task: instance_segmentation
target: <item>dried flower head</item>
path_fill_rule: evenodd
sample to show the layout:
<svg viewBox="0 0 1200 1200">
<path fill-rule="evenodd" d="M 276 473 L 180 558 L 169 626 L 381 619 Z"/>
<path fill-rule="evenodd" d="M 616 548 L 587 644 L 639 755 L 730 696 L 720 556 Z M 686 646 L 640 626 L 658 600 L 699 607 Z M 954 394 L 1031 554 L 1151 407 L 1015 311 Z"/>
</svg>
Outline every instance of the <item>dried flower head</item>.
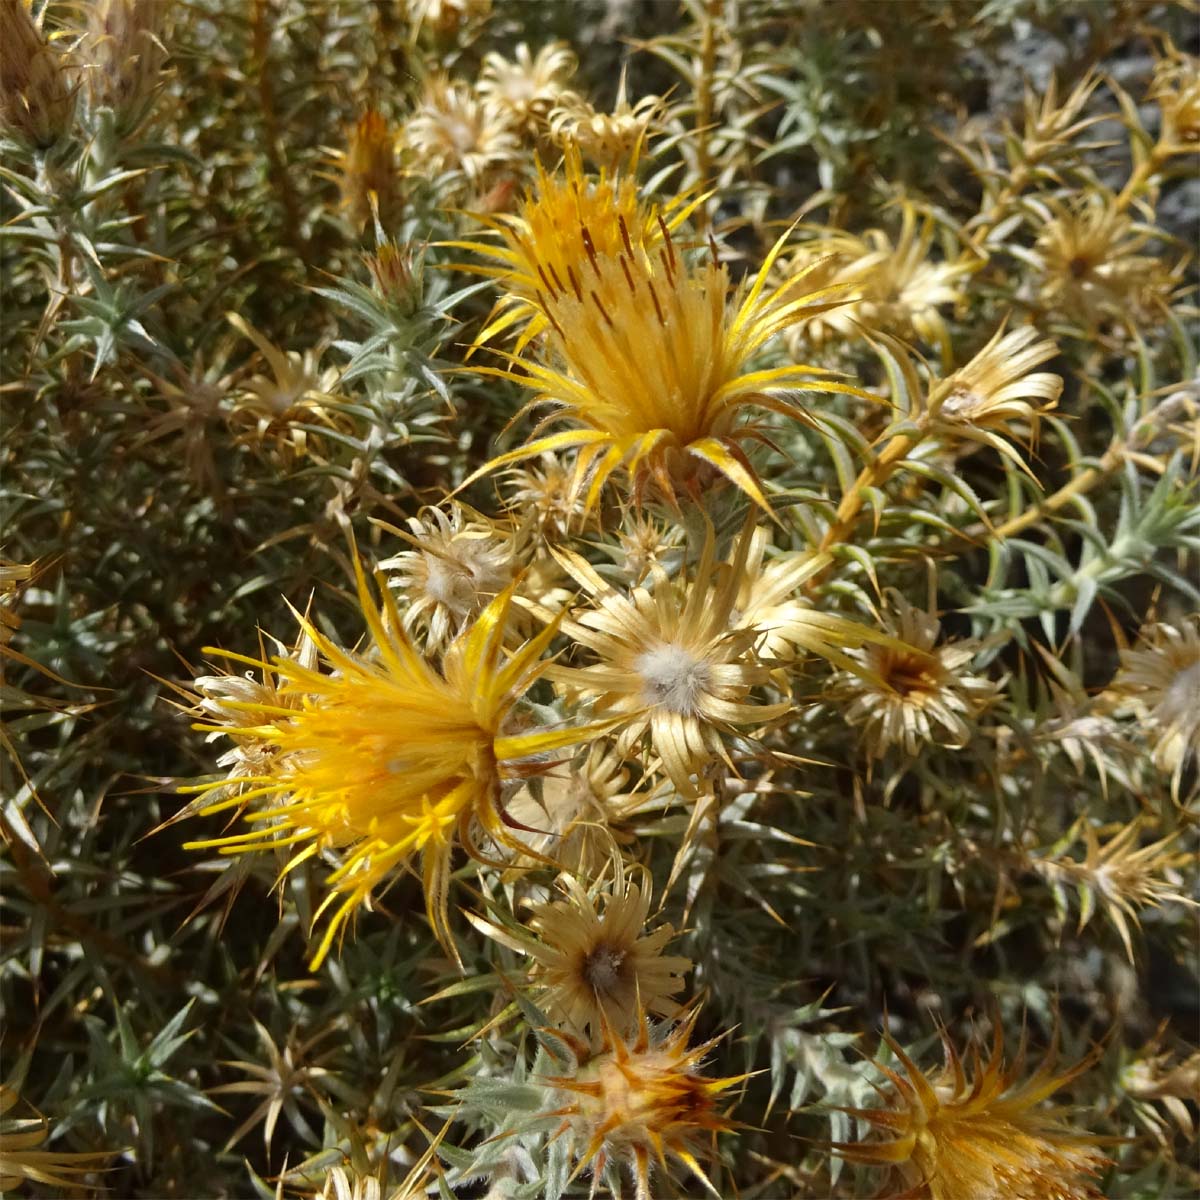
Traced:
<svg viewBox="0 0 1200 1200">
<path fill-rule="evenodd" d="M 1065 908 L 1064 884 L 1077 890 L 1079 909 L 1078 931 L 1083 930 L 1099 907 L 1119 934 L 1130 962 L 1135 961 L 1129 924 L 1140 926 L 1139 909 L 1170 903 L 1195 904 L 1178 890 L 1182 882 L 1174 869 L 1190 857 L 1174 845 L 1178 831 L 1140 847 L 1141 822 L 1131 821 L 1102 844 L 1092 823 L 1083 817 L 1046 855 L 1033 858 L 1033 868 L 1052 883 L 1060 908 Z M 1086 856 L 1080 861 L 1066 852 L 1082 836 Z"/>
<path fill-rule="evenodd" d="M 1179 1062 L 1171 1049 L 1162 1047 L 1168 1023 L 1164 1022 L 1155 1035 L 1122 1069 L 1119 1082 L 1123 1091 L 1137 1103 L 1141 1120 L 1151 1131 L 1158 1143 L 1165 1148 L 1172 1142 L 1176 1128 L 1189 1141 L 1197 1135 L 1197 1123 L 1189 1106 L 1200 1093 L 1200 1050 L 1189 1054 Z M 1161 1105 L 1173 1123 L 1173 1128 L 1158 1112 L 1154 1105 Z"/>
<path fill-rule="evenodd" d="M 412 646 L 390 593 L 384 590 L 382 608 L 376 606 L 356 557 L 359 602 L 371 636 L 370 654 L 344 651 L 302 617 L 300 626 L 317 647 L 324 671 L 277 657 L 272 665 L 212 650 L 281 677 L 280 692 L 300 697 L 300 705 L 281 707 L 254 699 L 222 702 L 259 721 L 253 735 L 276 747 L 265 771 L 185 789 L 214 800 L 199 810 L 206 814 L 241 808 L 251 830 L 189 844 L 231 855 L 279 847 L 292 850 L 286 871 L 327 850 L 340 850 L 343 862 L 328 878 L 332 889 L 317 911 L 318 919 L 334 908 L 311 965 L 318 967 L 348 919 L 393 870 L 420 856 L 428 916 L 436 934 L 451 953 L 447 906 L 450 860 L 456 839 L 469 853 L 478 857 L 478 830 L 501 844 L 519 847 L 506 828 L 501 807 L 503 782 L 522 773 L 521 760 L 592 738 L 596 728 L 510 730 L 513 706 L 547 666 L 540 657 L 557 630 L 552 625 L 510 654 L 503 647 L 512 590 L 500 594 L 451 644 L 436 667 Z M 201 723 L 205 732 L 224 732 L 225 724 Z M 268 804 L 246 809 L 247 801 L 268 799 Z M 232 782 L 246 788 L 228 797 Z"/>
<path fill-rule="evenodd" d="M 890 1167 L 899 1176 L 904 1196 L 937 1200 L 1100 1200 L 1101 1194 L 1090 1182 L 1107 1163 L 1094 1138 L 1067 1125 L 1060 1108 L 1040 1108 L 1041 1103 L 1083 1073 L 1092 1063 L 1092 1057 L 1057 1075 L 1048 1059 L 1022 1082 L 1025 1052 L 1024 1040 L 1012 1065 L 1004 1061 L 1002 1032 L 997 1024 L 990 1053 L 984 1062 L 978 1043 L 972 1044 L 969 1063 L 965 1063 L 943 1029 L 944 1065 L 940 1072 L 927 1076 L 887 1032 L 883 1039 L 906 1073 L 878 1064 L 892 1087 L 880 1091 L 886 1106 L 845 1111 L 892 1135 L 886 1142 L 837 1143 L 836 1150 L 850 1160 Z"/>
<path fill-rule="evenodd" d="M 298 709 L 302 702 L 301 695 L 285 689 L 283 673 L 268 665 L 264 635 L 260 634 L 259 659 L 262 665 L 257 679 L 253 671 L 242 672 L 218 669 L 217 673 L 196 676 L 188 697 L 193 703 L 193 711 L 210 724 L 205 741 L 210 743 L 226 736 L 233 745 L 218 757 L 216 765 L 226 771 L 229 797 L 246 792 L 245 778 L 267 775 L 277 753 L 277 743 L 261 735 L 261 712 L 267 710 Z M 294 662 L 306 670 L 315 670 L 318 660 L 316 644 L 303 628 L 291 648 L 271 637 L 277 658 Z M 223 796 L 219 789 L 205 792 L 202 803 L 195 806 L 196 810 Z"/>
<path fill-rule="evenodd" d="M 1062 392 L 1063 380 L 1056 374 L 1032 370 L 1059 353 L 1054 341 L 1040 340 L 1038 331 L 1031 325 L 1005 332 L 1002 326 L 968 364 L 934 386 L 927 401 L 934 431 L 951 448 L 967 443 L 989 446 L 1026 471 L 1030 470 L 1011 442 L 1018 441 L 1029 447 L 1036 441 L 1041 415 L 1054 408 Z"/>
<path fill-rule="evenodd" d="M 548 324 L 546 361 L 511 358 L 506 368 L 476 367 L 471 370 L 515 382 L 537 393 L 528 407 L 555 406 L 525 446 L 494 458 L 473 476 L 550 451 L 578 448 L 573 495 L 586 491 L 585 509 L 591 509 L 612 473 L 624 466 L 639 490 L 651 479 L 672 502 L 680 484 L 692 490 L 724 476 L 765 509 L 769 506 L 742 443 L 762 437 L 757 425 L 742 420 L 750 409 L 763 409 L 810 424 L 810 413 L 789 395 L 792 391 L 857 392 L 849 385 L 830 381 L 827 371 L 798 364 L 751 371 L 748 363 L 778 331 L 832 305 L 824 292 L 804 292 L 801 277 L 771 292 L 766 283 L 787 236 L 776 242 L 752 282 L 735 291 L 727 268 L 713 256 L 691 266 L 677 249 L 662 213 L 651 208 L 661 239 L 651 244 L 610 200 L 603 220 L 584 223 L 577 190 L 568 188 L 566 207 L 553 203 L 553 221 L 566 222 L 565 231 L 552 226 L 543 242 L 531 226 L 531 240 L 521 253 L 492 249 L 494 255 L 534 266 L 532 272 L 521 266 L 522 289 L 535 276 L 534 300 L 519 292 L 517 305 L 491 323 L 489 333 L 513 323 L 531 308 Z M 575 428 L 543 436 L 543 428 L 565 420 Z M 573 242 L 583 249 L 579 256 L 564 252 Z"/>
<path fill-rule="evenodd" d="M 505 497 L 505 505 L 514 517 L 532 517 L 536 528 L 546 537 L 557 540 L 565 537 L 570 530 L 579 528 L 584 520 L 582 497 L 571 497 L 571 485 L 574 475 L 573 463 L 550 454 L 542 454 L 536 465 L 527 464 L 512 468 L 507 475 L 512 488 Z"/>
<path fill-rule="evenodd" d="M 404 622 L 405 630 L 423 629 L 429 649 L 438 649 L 512 582 L 518 563 L 515 531 L 483 518 L 457 503 L 448 512 L 430 507 L 408 520 L 408 531 L 386 524 L 382 526 L 414 547 L 380 562 L 381 569 L 391 572 L 390 584 L 405 595 Z"/>
<path fill-rule="evenodd" d="M 161 79 L 167 53 L 164 38 L 172 6 L 159 0 L 98 0 L 89 7 L 87 32 L 79 44 L 83 73 L 92 109 L 108 108 L 116 114 L 123 128 L 132 129 L 144 119 Z"/>
<path fill-rule="evenodd" d="M 515 60 L 508 59 L 494 51 L 486 54 L 477 90 L 479 95 L 507 114 L 515 127 L 534 131 L 545 122 L 551 109 L 576 67 L 575 55 L 563 42 L 552 42 L 544 45 L 534 57 L 526 43 L 522 42 L 515 48 Z"/>
<path fill-rule="evenodd" d="M 1043 273 L 1038 297 L 1045 311 L 1091 331 L 1109 322 L 1155 322 L 1162 319 L 1175 281 L 1161 257 L 1143 253 L 1154 233 L 1135 224 L 1107 193 L 1091 192 L 1073 203 L 1050 205 L 1052 215 L 1041 230 L 1028 260 Z"/>
<path fill-rule="evenodd" d="M 310 444 L 314 427 L 345 428 L 348 422 L 339 411 L 340 403 L 337 395 L 340 373 L 336 368 L 320 369 L 323 347 L 283 352 L 236 313 L 226 313 L 228 321 L 255 344 L 267 362 L 271 374 L 256 374 L 245 380 L 233 398 L 232 421 L 245 430 L 244 437 L 257 445 L 281 451 L 289 457 L 303 455 L 313 448 Z"/>
<path fill-rule="evenodd" d="M 0 125 L 22 140 L 38 148 L 49 148 L 69 131 L 74 113 L 75 91 L 70 80 L 66 56 L 48 43 L 39 24 L 32 16 L 29 4 L 19 0 L 0 0 Z"/>
<path fill-rule="evenodd" d="M 585 878 L 597 878 L 619 847 L 633 840 L 622 825 L 635 815 L 663 806 L 661 791 L 630 789 L 631 770 L 611 745 L 598 741 L 580 758 L 568 764 L 562 764 L 516 795 L 505 809 L 516 827 L 521 827 L 522 839 L 543 859 L 552 859 L 568 870 Z M 515 857 L 516 865 L 535 865 L 528 854 Z"/>
<path fill-rule="evenodd" d="M 726 755 L 721 735 L 746 726 L 761 726 L 788 711 L 788 703 L 751 703 L 751 690 L 771 682 L 771 665 L 761 659 L 755 648 L 763 632 L 737 611 L 737 598 L 745 576 L 748 556 L 756 544 L 753 525 L 746 525 L 726 563 L 717 561 L 714 537 L 708 536 L 690 581 L 682 572 L 672 579 L 661 567 L 652 568 L 650 584 L 622 591 L 605 582 L 589 563 L 569 551 L 555 551 L 562 565 L 592 599 L 592 610 L 567 619 L 562 626 L 575 643 L 594 652 L 600 661 L 584 667 L 553 666 L 547 674 L 570 691 L 592 699 L 596 711 L 619 716 L 624 727 L 619 745 L 626 750 L 647 732 L 671 782 L 684 796 L 697 794 L 691 777 Z M 843 665 L 853 665 L 845 650 L 884 636 L 841 616 L 797 608 L 784 634 L 793 645 Z M 792 591 L 829 561 L 827 556 L 807 555 L 793 558 L 779 592 Z"/>
<path fill-rule="evenodd" d="M 680 1008 L 673 998 L 684 986 L 683 976 L 693 964 L 685 957 L 662 954 L 675 932 L 669 923 L 646 932 L 651 899 L 650 880 L 644 871 L 630 871 L 616 858 L 612 882 L 599 881 L 586 890 L 576 877 L 563 873 L 557 883 L 565 899 L 532 905 L 529 927 L 532 936 L 514 937 L 490 923 L 476 919 L 475 923 L 491 936 L 532 958 L 531 982 L 540 992 L 540 1004 L 548 1015 L 576 1037 L 590 1038 L 594 1050 L 612 1033 L 633 1036 L 645 1012 L 674 1017 Z"/>
<path fill-rule="evenodd" d="M 898 591 L 889 591 L 891 610 L 885 624 L 896 640 L 889 644 L 873 644 L 850 653 L 865 670 L 841 675 L 828 689 L 829 697 L 844 706 L 843 713 L 848 723 L 862 726 L 864 743 L 872 755 L 882 757 L 892 745 L 901 747 L 906 754 L 916 755 L 927 742 L 959 748 L 969 741 L 976 719 L 994 700 L 999 686 L 967 669 L 982 647 L 977 640 L 967 639 L 938 645 L 942 626 L 933 612 L 914 607 Z"/>
<path fill-rule="evenodd" d="M 604 1052 L 589 1059 L 573 1076 L 550 1076 L 545 1082 L 566 1094 L 566 1102 L 550 1115 L 564 1118 L 554 1137 L 569 1136 L 575 1176 L 590 1167 L 597 1182 L 610 1163 L 626 1167 L 634 1177 L 637 1200 L 651 1200 L 651 1167 L 669 1170 L 668 1157 L 682 1162 L 713 1195 L 720 1196 L 700 1164 L 701 1142 L 735 1126 L 717 1107 L 718 1097 L 748 1076 L 708 1079 L 697 1072 L 702 1058 L 720 1041 L 719 1037 L 690 1049 L 688 1043 L 700 1011 L 697 1006 L 668 1032 L 652 1031 L 643 1014 L 636 1039 L 632 1044 L 616 1033 L 609 1038 Z"/>
<path fill-rule="evenodd" d="M 568 153 L 576 147 L 585 159 L 603 168 L 615 171 L 620 163 L 632 163 L 653 131 L 657 129 L 666 106 L 662 97 L 653 94 L 643 95 L 631 106 L 627 97 L 627 70 L 623 67 L 613 108 L 609 113 L 600 113 L 584 98 L 573 93 L 563 94 L 548 118 L 552 136 Z"/>
<path fill-rule="evenodd" d="M 941 309 L 948 305 L 960 306 L 965 298 L 964 283 L 977 264 L 965 258 L 949 261 L 930 258 L 935 228 L 932 217 L 921 220 L 911 203 L 903 204 L 900 231 L 895 243 L 884 230 L 870 230 L 861 238 L 836 231 L 803 246 L 791 263 L 792 272 L 816 267 L 816 278 L 825 286 L 840 285 L 845 304 L 816 319 L 810 339 L 818 343 L 830 337 L 845 338 L 859 336 L 861 330 L 882 332 L 906 341 L 919 339 L 939 347 L 947 360 L 950 353 L 949 334 Z M 810 332 L 806 326 L 792 337 L 810 338 Z"/>
<path fill-rule="evenodd" d="M 404 0 L 413 39 L 417 38 L 422 30 L 428 30 L 439 40 L 449 40 L 461 35 L 467 36 L 472 27 L 484 23 L 491 14 L 492 0 Z"/>
<path fill-rule="evenodd" d="M 1174 789 L 1178 789 L 1186 763 L 1200 755 L 1200 617 L 1193 616 L 1177 624 L 1156 623 L 1142 630 L 1136 647 L 1120 651 L 1120 668 L 1108 693 L 1122 710 L 1131 713 L 1141 721 L 1144 734 L 1154 739 L 1153 761 L 1158 770 L 1172 773 Z"/>
<path fill-rule="evenodd" d="M 493 103 L 481 101 L 466 84 L 450 80 L 445 75 L 436 75 L 427 80 L 418 107 L 405 122 L 400 137 L 408 162 L 418 172 L 434 174 L 455 172 L 475 190 L 484 190 L 497 171 L 515 166 L 520 158 L 519 141 L 507 115 Z"/>
<path fill-rule="evenodd" d="M 399 215 L 401 199 L 394 145 L 395 136 L 382 114 L 369 108 L 359 118 L 349 132 L 347 149 L 337 156 L 341 202 L 351 224 L 359 230 L 372 218 L 373 211 L 377 212 L 384 228 L 391 227 Z"/>
<path fill-rule="evenodd" d="M 13 636 L 20 626 L 20 617 L 13 611 L 12 604 L 21 586 L 32 578 L 34 569 L 32 565 L 16 563 L 0 558 L 0 649 L 7 649 Z"/>
<path fill-rule="evenodd" d="M 1200 151 L 1200 59 L 1180 52 L 1171 47 L 1172 51 L 1157 65 L 1149 97 L 1158 103 L 1161 116 L 1161 125 L 1156 151 L 1166 157 Z"/>
</svg>

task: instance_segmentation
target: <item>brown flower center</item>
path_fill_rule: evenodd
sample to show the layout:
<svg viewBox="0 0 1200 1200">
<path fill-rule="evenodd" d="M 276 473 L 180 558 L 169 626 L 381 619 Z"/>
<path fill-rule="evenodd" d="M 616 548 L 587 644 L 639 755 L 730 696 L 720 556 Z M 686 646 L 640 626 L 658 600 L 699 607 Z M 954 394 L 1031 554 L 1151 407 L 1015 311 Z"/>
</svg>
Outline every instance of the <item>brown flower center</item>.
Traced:
<svg viewBox="0 0 1200 1200">
<path fill-rule="evenodd" d="M 625 950 L 602 943 L 588 953 L 583 962 L 582 973 L 584 978 L 598 995 L 612 995 L 624 981 L 627 954 Z"/>
</svg>

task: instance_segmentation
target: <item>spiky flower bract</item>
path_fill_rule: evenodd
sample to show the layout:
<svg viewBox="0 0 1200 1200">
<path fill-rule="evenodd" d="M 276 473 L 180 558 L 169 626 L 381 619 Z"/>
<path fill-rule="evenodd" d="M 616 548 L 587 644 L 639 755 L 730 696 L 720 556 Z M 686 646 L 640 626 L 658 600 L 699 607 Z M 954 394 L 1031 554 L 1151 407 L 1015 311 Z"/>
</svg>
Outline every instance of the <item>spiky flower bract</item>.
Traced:
<svg viewBox="0 0 1200 1200">
<path fill-rule="evenodd" d="M 451 644 L 436 666 L 409 641 L 393 597 L 385 590 L 381 607 L 372 599 L 364 572 L 356 560 L 359 603 L 372 640 L 369 655 L 344 650 L 302 617 L 301 627 L 317 648 L 324 670 L 279 657 L 270 668 L 281 680 L 279 692 L 300 697 L 299 707 L 279 707 L 254 699 L 224 704 L 260 721 L 252 734 L 276 749 L 262 773 L 187 789 L 223 796 L 199 811 L 210 814 L 259 802 L 243 815 L 251 830 L 189 844 L 231 855 L 279 847 L 291 851 L 284 873 L 324 851 L 339 850 L 342 862 L 327 879 L 331 889 L 316 916 L 331 915 L 312 960 L 314 970 L 323 960 L 346 922 L 393 870 L 419 857 L 429 920 L 438 938 L 452 951 L 447 906 L 450 861 L 456 842 L 470 854 L 480 855 L 479 834 L 514 845 L 503 819 L 502 785 L 522 772 L 521 762 L 592 737 L 589 728 L 512 730 L 509 719 L 515 704 L 547 667 L 541 656 L 556 632 L 553 624 L 514 651 L 503 648 L 512 589 L 499 594 Z M 233 781 L 245 788 L 231 797 L 225 795 Z M 200 725 L 207 731 L 223 731 L 225 726 Z"/>
<path fill-rule="evenodd" d="M 650 1200 L 652 1172 L 656 1167 L 666 1173 L 671 1158 L 681 1163 L 714 1195 L 720 1195 L 699 1161 L 702 1139 L 733 1128 L 733 1123 L 717 1109 L 718 1096 L 745 1080 L 746 1075 L 711 1079 L 698 1074 L 699 1064 L 721 1038 L 689 1048 L 688 1044 L 699 1014 L 698 1005 L 667 1031 L 653 1030 L 643 1014 L 635 1041 L 630 1042 L 618 1034 L 610 1034 L 602 1053 L 589 1059 L 574 1076 L 552 1076 L 545 1081 L 567 1095 L 567 1101 L 552 1114 L 564 1118 L 556 1136 L 569 1136 L 574 1176 L 590 1168 L 597 1183 L 610 1164 L 629 1169 L 635 1182 L 637 1200 Z"/>
<path fill-rule="evenodd" d="M 794 422 L 812 423 L 806 407 L 780 394 L 801 390 L 834 393 L 856 391 L 821 369 L 798 364 L 754 370 L 752 360 L 776 333 L 835 304 L 826 288 L 805 292 L 803 275 L 774 290 L 767 280 L 788 236 L 777 240 L 749 285 L 735 289 L 728 268 L 711 255 L 698 262 L 687 261 L 658 207 L 640 208 L 629 191 L 585 214 L 577 199 L 581 189 L 556 185 L 545 192 L 554 201 L 534 206 L 546 231 L 528 222 L 527 244 L 519 251 L 492 251 L 517 265 L 518 303 L 489 326 L 489 333 L 514 322 L 531 309 L 545 324 L 549 353 L 544 361 L 510 357 L 506 368 L 478 367 L 472 370 L 515 382 L 537 393 L 529 407 L 555 406 L 523 447 L 494 457 L 476 475 L 550 451 L 578 448 L 572 495 L 585 494 L 585 509 L 591 509 L 612 473 L 623 466 L 639 492 L 650 479 L 672 501 L 680 486 L 698 495 L 701 478 L 726 478 L 763 508 L 770 507 L 743 444 L 761 437 L 759 425 L 744 420 L 751 410 L 768 410 Z M 544 427 L 564 421 L 575 428 L 543 435 Z M 659 237 L 652 240 L 645 234 L 649 222 L 658 225 Z"/>
<path fill-rule="evenodd" d="M 88 1175 L 103 1172 L 106 1163 L 114 1157 L 114 1152 L 74 1152 L 42 1148 L 50 1133 L 49 1123 L 43 1118 L 13 1118 L 8 1115 L 21 1099 L 17 1090 L 6 1084 L 0 1084 L 0 1192 L 9 1192 L 27 1182 L 69 1192 L 87 1186 Z"/>
<path fill-rule="evenodd" d="M 905 1073 L 877 1063 L 891 1087 L 880 1089 L 883 1107 L 848 1110 L 851 1115 L 888 1134 L 887 1140 L 836 1145 L 837 1152 L 852 1160 L 891 1168 L 904 1190 L 893 1195 L 934 1200 L 1097 1200 L 1102 1196 L 1093 1183 L 1107 1162 L 1095 1139 L 1066 1123 L 1061 1108 L 1045 1108 L 1042 1103 L 1082 1074 L 1093 1063 L 1090 1058 L 1058 1074 L 1047 1059 L 1024 1080 L 1024 1041 L 1012 1064 L 1005 1061 L 1002 1030 L 997 1026 L 987 1058 L 973 1042 L 967 1062 L 943 1030 L 944 1066 L 938 1073 L 926 1074 L 887 1032 L 883 1039 Z"/>
</svg>

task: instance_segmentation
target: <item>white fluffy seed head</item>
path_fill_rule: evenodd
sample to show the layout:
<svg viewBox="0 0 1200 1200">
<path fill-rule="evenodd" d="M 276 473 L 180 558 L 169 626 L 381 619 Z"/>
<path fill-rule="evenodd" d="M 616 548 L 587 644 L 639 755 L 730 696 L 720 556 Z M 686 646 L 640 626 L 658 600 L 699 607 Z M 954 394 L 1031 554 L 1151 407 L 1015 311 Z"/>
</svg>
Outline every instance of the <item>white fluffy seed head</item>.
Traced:
<svg viewBox="0 0 1200 1200">
<path fill-rule="evenodd" d="M 635 659 L 634 667 L 643 682 L 643 694 L 646 702 L 685 715 L 694 715 L 700 699 L 709 689 L 711 674 L 709 665 L 681 646 L 667 642 L 644 652 Z"/>
</svg>

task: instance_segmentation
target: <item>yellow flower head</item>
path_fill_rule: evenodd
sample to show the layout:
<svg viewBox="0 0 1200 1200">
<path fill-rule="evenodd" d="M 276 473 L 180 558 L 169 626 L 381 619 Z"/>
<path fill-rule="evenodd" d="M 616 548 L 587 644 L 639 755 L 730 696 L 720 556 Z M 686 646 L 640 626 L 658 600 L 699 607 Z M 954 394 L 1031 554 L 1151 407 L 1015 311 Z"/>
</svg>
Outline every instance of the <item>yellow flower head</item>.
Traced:
<svg viewBox="0 0 1200 1200">
<path fill-rule="evenodd" d="M 698 1161 L 700 1142 L 735 1126 L 717 1107 L 719 1095 L 746 1079 L 747 1075 L 710 1079 L 698 1074 L 699 1063 L 721 1038 L 688 1049 L 688 1042 L 700 1011 L 696 1007 L 663 1036 L 655 1038 L 643 1013 L 636 1040 L 631 1044 L 618 1034 L 610 1034 L 604 1052 L 590 1059 L 574 1076 L 548 1077 L 545 1082 L 568 1094 L 569 1101 L 549 1115 L 564 1117 L 555 1136 L 569 1136 L 575 1176 L 590 1167 L 598 1180 L 610 1162 L 627 1167 L 635 1179 L 637 1200 L 651 1200 L 650 1177 L 652 1163 L 667 1171 L 668 1156 L 684 1164 L 713 1195 L 720 1196 Z"/>
<path fill-rule="evenodd" d="M 551 324 L 546 312 L 546 295 L 570 281 L 587 257 L 589 244 L 595 254 L 612 257 L 622 252 L 625 236 L 636 246 L 652 251 L 664 235 L 657 218 L 661 214 L 668 230 L 676 229 L 695 207 L 696 201 L 681 197 L 660 211 L 640 197 L 636 181 L 629 173 L 601 174 L 598 180 L 585 176 L 579 148 L 572 143 L 566 147 L 562 175 L 548 173 L 539 159 L 535 185 L 523 200 L 518 214 L 494 216 L 480 215 L 479 219 L 501 237 L 502 241 L 465 241 L 448 243 L 491 259 L 495 265 L 460 264 L 460 269 L 501 281 L 507 292 L 497 303 L 492 319 L 476 338 L 477 346 L 514 325 L 521 329 L 516 345 L 517 353 Z"/>
<path fill-rule="evenodd" d="M 420 856 L 429 919 L 437 936 L 452 954 L 446 906 L 450 861 L 456 838 L 471 856 L 480 857 L 475 826 L 500 843 L 521 847 L 507 831 L 502 806 L 502 786 L 532 769 L 520 761 L 589 739 L 595 728 L 511 732 L 512 708 L 547 666 L 540 657 L 557 630 L 553 624 L 512 653 L 503 649 L 512 589 L 499 594 L 451 644 L 437 666 L 420 655 L 407 636 L 394 601 L 385 588 L 382 608 L 376 606 L 356 559 L 359 600 L 372 640 L 368 653 L 344 651 L 302 617 L 301 625 L 321 656 L 317 667 L 281 657 L 270 667 L 282 697 L 299 697 L 299 704 L 270 704 L 256 698 L 223 703 L 257 719 L 257 728 L 239 728 L 238 737 L 255 736 L 276 749 L 260 773 L 193 786 L 187 791 L 219 797 L 200 812 L 242 809 L 250 830 L 190 844 L 231 854 L 282 847 L 292 849 L 285 872 L 328 850 L 340 851 L 343 863 L 328 878 L 332 889 L 316 916 L 336 906 L 312 962 L 315 970 L 352 913 L 393 870 Z M 226 653 L 226 657 L 266 670 L 266 664 Z M 226 730 L 227 725 L 198 725 L 209 732 Z"/>
<path fill-rule="evenodd" d="M 769 507 L 742 443 L 761 434 L 743 419 L 748 409 L 768 409 L 791 419 L 812 422 L 807 410 L 777 393 L 798 389 L 856 392 L 854 388 L 827 380 L 828 373 L 799 364 L 751 371 L 749 363 L 775 334 L 801 319 L 830 307 L 826 290 L 803 292 L 803 276 L 770 291 L 766 282 L 787 235 L 776 243 L 748 288 L 735 290 L 726 267 L 713 256 L 691 265 L 676 246 L 663 211 L 639 201 L 629 180 L 584 187 L 576 158 L 569 156 L 566 182 L 542 178 L 537 199 L 525 206 L 522 229 L 501 225 L 517 245 L 491 248 L 490 253 L 508 265 L 509 270 L 479 269 L 508 278 L 513 298 L 480 338 L 527 319 L 523 343 L 544 327 L 549 354 L 544 362 L 508 356 L 508 367 L 470 369 L 516 382 L 537 393 L 529 407 L 549 404 L 555 407 L 525 446 L 495 458 L 472 477 L 548 451 L 579 448 L 572 488 L 590 511 L 611 474 L 624 465 L 639 487 L 651 477 L 671 500 L 680 481 L 698 489 L 697 468 L 711 479 L 726 476 L 763 508 Z M 543 427 L 563 420 L 574 428 L 543 437 Z"/>
<path fill-rule="evenodd" d="M 899 1175 L 904 1197 L 944 1200 L 1098 1200 L 1102 1194 L 1088 1182 L 1107 1164 L 1094 1139 L 1073 1129 L 1062 1118 L 1061 1109 L 1040 1107 L 1041 1103 L 1081 1074 L 1093 1061 L 1092 1057 L 1057 1075 L 1047 1061 L 1021 1083 L 1025 1045 L 1011 1066 L 1004 1061 L 1002 1033 L 998 1026 L 990 1053 L 985 1063 L 977 1045 L 972 1046 L 969 1069 L 943 1030 L 945 1064 L 940 1072 L 928 1077 L 886 1032 L 883 1038 L 904 1069 L 905 1074 L 880 1066 L 891 1085 L 886 1107 L 847 1110 L 849 1114 L 891 1134 L 889 1141 L 835 1145 L 837 1152 L 854 1161 L 889 1166 Z"/>
</svg>

